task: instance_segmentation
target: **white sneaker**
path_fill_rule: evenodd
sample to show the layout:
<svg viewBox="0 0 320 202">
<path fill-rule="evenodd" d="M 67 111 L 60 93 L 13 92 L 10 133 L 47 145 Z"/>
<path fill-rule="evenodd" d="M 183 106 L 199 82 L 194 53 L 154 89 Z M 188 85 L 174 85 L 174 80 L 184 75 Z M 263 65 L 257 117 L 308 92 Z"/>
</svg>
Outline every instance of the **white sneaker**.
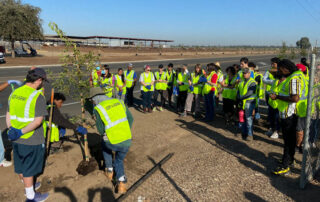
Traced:
<svg viewBox="0 0 320 202">
<path fill-rule="evenodd" d="M 278 139 L 279 137 L 279 136 L 276 130 L 270 137 L 270 138 L 274 139 Z"/>
<path fill-rule="evenodd" d="M 10 161 L 4 160 L 0 163 L 0 167 L 8 167 L 12 165 L 12 162 Z"/>
<path fill-rule="evenodd" d="M 267 136 L 271 136 L 273 133 L 272 129 L 271 128 L 265 133 Z"/>
</svg>

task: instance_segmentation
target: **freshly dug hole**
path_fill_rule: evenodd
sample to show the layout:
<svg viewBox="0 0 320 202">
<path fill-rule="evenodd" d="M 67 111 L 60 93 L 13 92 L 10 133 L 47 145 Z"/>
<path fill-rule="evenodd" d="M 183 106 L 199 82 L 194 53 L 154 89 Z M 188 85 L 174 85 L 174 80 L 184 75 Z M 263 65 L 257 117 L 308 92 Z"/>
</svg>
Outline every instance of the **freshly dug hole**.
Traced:
<svg viewBox="0 0 320 202">
<path fill-rule="evenodd" d="M 78 173 L 79 174 L 84 176 L 91 172 L 92 172 L 98 168 L 98 165 L 95 159 L 94 158 L 90 158 L 89 161 L 86 161 L 85 159 L 80 162 L 76 170 Z"/>
</svg>

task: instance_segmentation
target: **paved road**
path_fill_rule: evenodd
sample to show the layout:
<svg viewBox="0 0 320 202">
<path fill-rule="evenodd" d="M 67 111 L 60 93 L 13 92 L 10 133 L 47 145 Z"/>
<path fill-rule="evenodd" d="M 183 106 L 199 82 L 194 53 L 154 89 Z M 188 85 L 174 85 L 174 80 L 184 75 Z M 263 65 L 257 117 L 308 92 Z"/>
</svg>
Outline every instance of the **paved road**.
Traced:
<svg viewBox="0 0 320 202">
<path fill-rule="evenodd" d="M 132 62 L 136 71 L 137 71 L 138 75 L 141 73 L 145 64 L 149 64 L 152 68 L 152 71 L 156 71 L 159 64 L 164 64 L 164 66 L 171 62 L 173 63 L 175 67 L 184 64 L 188 64 L 190 70 L 192 71 L 195 64 L 200 64 L 205 65 L 211 62 L 219 61 L 223 70 L 223 71 L 229 66 L 236 63 L 239 64 L 239 60 L 241 56 L 236 57 L 226 57 L 222 58 L 214 57 L 210 58 L 194 59 L 171 60 L 140 62 Z M 0 83 L 8 80 L 9 79 L 23 80 L 25 77 L 29 67 L 23 68 L 14 68 L 16 69 L 8 68 L 0 68 Z M 7 106 L 7 100 L 11 92 L 11 88 L 7 88 L 5 91 L 1 92 L 0 103 L 3 106 L 0 110 L 0 127 L 2 130 L 5 126 L 5 121 L 4 117 Z M 249 60 L 256 63 L 261 69 L 263 71 L 270 66 L 270 59 L 275 55 L 267 55 L 263 56 L 253 56 L 249 57 Z M 80 107 L 79 102 L 73 100 L 67 97 L 66 105 L 63 110 L 64 113 L 74 114 L 78 114 L 80 111 Z M 116 73 L 117 69 L 121 67 L 125 69 L 127 64 L 128 63 L 115 63 L 110 65 L 111 73 Z M 62 67 L 46 67 L 43 69 L 49 70 L 54 73 L 59 73 L 62 69 Z M 51 87 L 50 84 L 46 84 L 45 88 L 46 90 L 46 97 L 50 97 L 50 91 Z M 137 97 L 141 94 L 139 92 L 140 86 L 136 86 L 135 91 L 135 97 Z"/>
</svg>

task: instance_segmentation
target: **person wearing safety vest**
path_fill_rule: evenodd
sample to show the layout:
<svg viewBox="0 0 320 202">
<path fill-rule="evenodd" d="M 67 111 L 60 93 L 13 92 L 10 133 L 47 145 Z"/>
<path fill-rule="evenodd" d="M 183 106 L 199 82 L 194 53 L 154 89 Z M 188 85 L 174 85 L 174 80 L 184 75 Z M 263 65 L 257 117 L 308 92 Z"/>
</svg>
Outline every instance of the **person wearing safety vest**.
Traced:
<svg viewBox="0 0 320 202">
<path fill-rule="evenodd" d="M 220 96 L 222 92 L 223 89 L 221 85 L 223 83 L 224 79 L 223 72 L 222 74 L 220 63 L 218 62 L 213 63 L 215 64 L 215 70 L 218 76 L 217 85 L 217 90 L 215 92 L 215 106 L 217 110 L 219 107 L 219 102 Z"/>
<path fill-rule="evenodd" d="M 110 97 L 114 97 L 113 96 L 114 83 L 115 83 L 113 74 L 110 73 L 110 70 L 108 65 L 104 65 L 104 68 L 101 73 L 101 86 L 104 90 L 106 94 L 106 96 Z"/>
<path fill-rule="evenodd" d="M 316 70 L 315 71 L 314 79 L 314 83 L 312 91 L 313 95 L 312 93 L 313 100 L 312 101 L 311 116 L 311 120 L 309 136 L 309 141 L 312 148 L 316 148 L 317 147 L 316 142 L 318 140 L 319 132 L 319 124 L 320 104 L 320 96 L 319 98 L 320 92 L 320 65 L 318 65 Z"/>
<path fill-rule="evenodd" d="M 256 98 L 256 105 L 254 115 L 255 113 L 255 119 L 258 120 L 260 119 L 260 114 L 259 105 L 260 99 L 263 99 L 264 97 L 264 85 L 262 81 L 263 76 L 259 71 L 259 67 L 254 64 L 253 62 L 249 62 L 249 64 L 248 65 L 252 72 L 253 70 L 254 74 L 254 80 L 255 80 L 257 85 L 256 92 L 257 97 Z"/>
<path fill-rule="evenodd" d="M 47 81 L 45 70 L 38 68 L 28 71 L 26 79 L 26 84 L 16 89 L 10 96 L 8 105 L 9 109 L 6 116 L 8 131 L 8 139 L 12 141 L 15 171 L 23 181 L 27 200 L 34 201 L 39 201 L 46 200 L 50 194 L 46 193 L 42 194 L 37 192 L 33 189 L 36 187 L 39 188 L 40 184 L 34 182 L 34 177 L 42 173 L 43 169 L 45 154 L 45 143 L 44 132 L 46 129 L 44 118 L 47 114 L 46 103 L 42 93 L 39 91 L 43 86 L 44 81 Z"/>
<path fill-rule="evenodd" d="M 296 128 L 297 124 L 296 107 L 299 97 L 301 90 L 301 81 L 298 75 L 294 73 L 297 69 L 295 64 L 289 60 L 283 59 L 278 63 L 278 67 L 280 75 L 286 78 L 282 83 L 278 86 L 279 90 L 278 94 L 270 94 L 270 98 L 273 100 L 277 100 L 278 108 L 281 121 L 281 125 L 284 142 L 284 150 L 281 162 L 281 164 L 274 169 L 273 172 L 275 175 L 279 175 L 287 173 L 290 171 L 290 166 L 294 164 L 294 158 L 296 142 Z"/>
<path fill-rule="evenodd" d="M 247 57 L 244 57 L 240 59 L 240 69 L 237 74 L 237 83 L 241 83 L 240 82 L 245 80 L 243 74 L 243 69 L 245 68 L 249 68 L 248 65 L 249 61 Z M 253 78 L 254 78 L 254 72 L 250 70 L 250 77 Z"/>
<path fill-rule="evenodd" d="M 244 111 L 244 123 L 240 123 L 239 125 L 242 130 L 242 137 L 248 141 L 252 141 L 253 139 L 253 118 L 252 116 L 255 108 L 256 102 L 256 91 L 257 85 L 255 81 L 251 76 L 251 72 L 248 68 L 244 68 L 242 69 L 244 80 L 239 83 L 237 94 L 237 104 L 238 102 L 239 109 Z"/>
<path fill-rule="evenodd" d="M 194 99 L 194 114 L 196 118 L 199 117 L 200 117 L 200 102 L 202 95 L 203 82 L 200 82 L 200 78 L 203 77 L 201 65 L 199 64 L 197 64 L 193 73 L 191 73 L 191 78 L 189 81 L 189 86 L 187 98 L 186 100 L 184 112 L 179 116 L 184 117 L 186 117 L 188 113 L 191 113 L 193 101 Z"/>
<path fill-rule="evenodd" d="M 154 75 L 151 71 L 151 69 L 149 65 L 145 65 L 144 68 L 145 72 L 143 72 L 140 76 L 139 81 L 141 85 L 141 92 L 143 100 L 143 109 L 144 113 L 148 112 L 151 113 L 152 111 L 151 106 L 152 108 L 152 98 L 154 91 L 154 84 L 155 80 L 154 79 Z"/>
<path fill-rule="evenodd" d="M 124 73 L 126 84 L 126 91 L 127 89 L 126 98 L 126 102 L 129 108 L 133 106 L 133 94 L 134 88 L 136 84 L 137 79 L 137 75 L 135 71 L 133 69 L 133 64 L 129 63 L 131 64 L 128 64 L 128 68 Z"/>
<path fill-rule="evenodd" d="M 174 85 L 176 75 L 175 74 L 175 70 L 173 69 L 173 65 L 174 64 L 170 63 L 169 62 L 168 67 L 166 72 L 168 80 L 167 86 L 168 98 L 168 103 L 171 108 L 173 108 L 172 102 L 172 98 Z"/>
<path fill-rule="evenodd" d="M 96 87 L 100 85 L 101 70 L 100 65 L 99 63 L 96 63 L 96 68 L 93 70 L 92 71 L 90 76 L 90 80 L 89 80 L 91 88 L 92 87 Z"/>
<path fill-rule="evenodd" d="M 105 95 L 103 90 L 99 87 L 95 88 L 90 88 L 90 94 L 89 103 L 91 102 L 92 107 L 94 116 L 96 121 L 96 126 L 99 133 L 102 137 L 102 147 L 103 155 L 105 163 L 105 174 L 110 181 L 116 180 L 116 184 L 115 188 L 121 195 L 127 191 L 126 182 L 127 184 L 127 178 L 125 174 L 124 165 L 124 160 L 127 154 L 132 143 L 132 138 L 131 129 L 133 121 L 133 118 L 129 110 L 125 105 L 123 101 L 115 98 L 111 98 Z M 115 154 L 113 159 L 113 153 Z"/>
<path fill-rule="evenodd" d="M 123 70 L 124 69 L 120 68 L 119 67 L 118 72 L 114 77 L 115 83 L 114 85 L 116 90 L 115 93 L 115 97 L 124 101 L 125 101 L 126 91 L 126 84 L 125 77 L 123 71 Z"/>
<path fill-rule="evenodd" d="M 177 75 L 177 83 L 179 90 L 178 98 L 177 103 L 177 109 L 178 113 L 182 113 L 184 110 L 185 104 L 187 97 L 189 86 L 190 75 L 187 69 L 187 65 L 185 63 L 182 67 L 181 72 L 180 71 Z"/>
<path fill-rule="evenodd" d="M 292 74 L 296 74 L 299 78 L 301 82 L 301 87 L 302 91 L 300 91 L 300 95 L 299 96 L 300 98 L 296 106 L 297 121 L 296 134 L 296 146 L 301 154 L 302 152 L 302 145 L 304 133 L 307 111 L 307 100 L 309 89 L 308 91 L 309 83 L 309 79 L 307 79 L 306 72 L 306 66 L 302 64 L 297 64 L 296 66 L 298 70 Z"/>
<path fill-rule="evenodd" d="M 167 73 L 164 71 L 163 66 L 161 63 L 159 66 L 159 71 L 155 72 L 154 77 L 155 75 L 155 79 L 156 85 L 155 83 L 154 100 L 154 106 L 153 111 L 156 111 L 157 108 L 159 111 L 163 111 L 163 109 L 165 106 L 165 102 L 167 98 L 167 87 L 168 80 Z M 158 101 L 158 98 L 159 94 L 161 101 L 159 105 Z"/>
<path fill-rule="evenodd" d="M 215 71 L 215 65 L 212 63 L 211 63 L 207 65 L 207 69 L 206 78 L 201 77 L 200 80 L 200 82 L 205 82 L 204 86 L 202 90 L 202 94 L 204 95 L 206 110 L 204 121 L 206 122 L 210 122 L 213 121 L 214 117 L 215 97 L 215 92 L 217 85 L 218 76 L 216 72 Z"/>
<path fill-rule="evenodd" d="M 0 129 L 0 167 L 8 167 L 12 165 L 12 162 L 5 159 L 5 149 L 3 143 L 1 131 Z M 8 80 L 7 82 L 0 84 L 0 92 L 4 90 L 9 86 L 17 85 L 18 86 L 22 85 L 22 82 L 15 80 Z M 0 110 L 2 107 L 2 105 L 0 105 Z"/>
<path fill-rule="evenodd" d="M 66 133 L 66 129 L 71 129 L 81 134 L 85 134 L 87 130 L 87 129 L 81 126 L 77 126 L 64 117 L 60 111 L 61 108 L 66 99 L 64 95 L 64 94 L 57 92 L 55 94 L 54 92 L 53 105 L 52 122 L 50 138 L 50 142 L 52 143 L 50 147 L 50 152 L 53 153 L 57 152 L 61 147 L 63 142 L 62 140 L 60 139 L 64 137 Z M 50 101 L 47 101 L 48 105 L 47 109 L 49 114 L 50 112 L 51 106 Z M 49 116 L 46 116 L 46 121 L 47 127 L 49 124 Z"/>
<path fill-rule="evenodd" d="M 272 135 L 275 131 L 270 127 L 275 123 L 270 123 L 277 119 L 275 116 L 276 116 L 276 114 L 269 104 L 268 105 L 269 96 L 272 84 L 274 83 L 275 77 L 275 76 L 278 71 L 277 66 L 278 68 L 278 64 L 280 61 L 280 59 L 276 57 L 275 57 L 271 59 L 271 69 L 267 70 L 264 75 L 262 79 L 263 82 L 265 86 L 265 99 L 267 103 L 268 111 L 268 117 L 267 119 L 269 123 L 269 129 L 265 134 L 268 136 L 272 136 Z M 272 116 L 274 117 L 271 117 Z"/>
<path fill-rule="evenodd" d="M 222 84 L 223 89 L 222 93 L 223 101 L 223 110 L 225 117 L 226 125 L 227 127 L 230 123 L 230 121 L 231 121 L 235 111 L 235 102 L 237 93 L 236 78 L 236 71 L 234 67 L 233 66 L 229 66 L 226 70 L 227 75 L 225 79 Z"/>
</svg>

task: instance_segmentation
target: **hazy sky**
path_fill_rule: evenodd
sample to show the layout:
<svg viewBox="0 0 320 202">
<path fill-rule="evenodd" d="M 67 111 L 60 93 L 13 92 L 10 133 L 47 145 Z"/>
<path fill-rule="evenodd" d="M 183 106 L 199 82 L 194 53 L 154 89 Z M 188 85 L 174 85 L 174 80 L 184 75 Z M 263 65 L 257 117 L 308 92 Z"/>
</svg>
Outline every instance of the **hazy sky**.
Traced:
<svg viewBox="0 0 320 202">
<path fill-rule="evenodd" d="M 47 25 L 51 21 L 57 23 L 61 29 L 69 35 L 87 36 L 92 35 L 115 36 L 144 38 L 167 39 L 174 40 L 175 44 L 196 45 L 280 45 L 282 41 L 286 41 L 288 45 L 294 45 L 300 37 L 307 36 L 313 44 L 320 39 L 320 0 L 314 0 L 156 0 L 88 0 L 23 0 L 23 2 L 42 8 L 41 16 L 43 20 L 43 26 L 45 34 L 54 34 Z"/>
</svg>

